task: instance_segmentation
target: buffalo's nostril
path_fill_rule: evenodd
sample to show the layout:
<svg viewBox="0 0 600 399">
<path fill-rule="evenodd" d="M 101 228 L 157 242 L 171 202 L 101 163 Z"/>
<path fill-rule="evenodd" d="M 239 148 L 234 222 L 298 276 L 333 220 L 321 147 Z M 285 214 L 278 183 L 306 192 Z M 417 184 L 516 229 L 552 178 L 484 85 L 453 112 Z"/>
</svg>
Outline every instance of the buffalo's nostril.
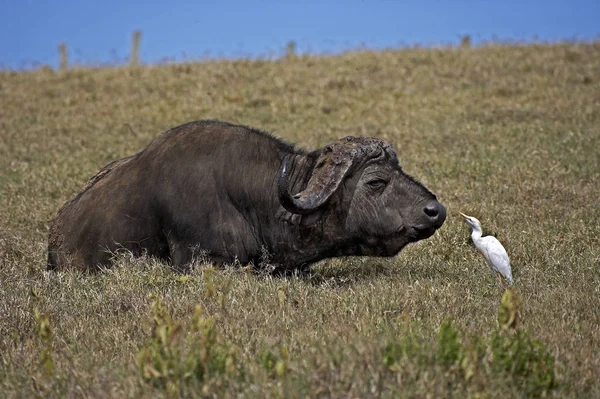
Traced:
<svg viewBox="0 0 600 399">
<path fill-rule="evenodd" d="M 432 218 L 436 217 L 439 213 L 438 208 L 433 204 L 428 204 L 424 209 L 425 214 L 430 217 Z"/>
<path fill-rule="evenodd" d="M 446 215 L 446 211 L 444 206 L 440 203 L 436 201 L 431 201 L 424 207 L 423 212 L 430 218 L 432 222 L 435 222 L 440 225 L 444 222 Z"/>
</svg>

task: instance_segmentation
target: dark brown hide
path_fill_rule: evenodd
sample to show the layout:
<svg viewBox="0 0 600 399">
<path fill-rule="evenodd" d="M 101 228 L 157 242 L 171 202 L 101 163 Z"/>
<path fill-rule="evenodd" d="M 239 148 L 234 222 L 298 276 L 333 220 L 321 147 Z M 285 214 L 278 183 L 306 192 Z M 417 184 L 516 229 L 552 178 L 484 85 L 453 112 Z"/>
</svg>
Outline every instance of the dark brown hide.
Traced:
<svg viewBox="0 0 600 399">
<path fill-rule="evenodd" d="M 446 211 L 429 190 L 401 170 L 393 146 L 379 138 L 347 137 L 311 152 L 299 150 L 267 134 L 247 127 L 214 121 L 197 121 L 176 127 L 159 136 L 138 154 L 109 164 L 88 181 L 80 193 L 61 208 L 49 230 L 48 269 L 72 267 L 88 270 L 110 266 L 112 254 L 126 249 L 136 256 L 143 254 L 170 262 L 175 268 L 185 270 L 199 252 L 214 263 L 253 263 L 258 266 L 264 254 L 269 254 L 269 263 L 281 270 L 303 269 L 322 259 L 349 255 L 394 256 L 407 244 L 430 236 L 444 223 Z"/>
</svg>

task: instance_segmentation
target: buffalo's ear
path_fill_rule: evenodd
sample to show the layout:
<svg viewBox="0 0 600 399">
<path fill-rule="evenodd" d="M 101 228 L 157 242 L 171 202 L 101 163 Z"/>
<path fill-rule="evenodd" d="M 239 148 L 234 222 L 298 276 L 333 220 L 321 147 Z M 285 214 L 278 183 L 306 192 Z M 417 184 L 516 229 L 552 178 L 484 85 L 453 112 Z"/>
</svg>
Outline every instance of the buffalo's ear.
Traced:
<svg viewBox="0 0 600 399">
<path fill-rule="evenodd" d="M 318 222 L 321 218 L 323 212 L 317 211 L 309 214 L 303 215 L 291 213 L 282 206 L 280 206 L 276 214 L 276 218 L 289 224 L 294 225 L 310 226 Z"/>
<path fill-rule="evenodd" d="M 293 225 L 297 225 L 300 223 L 301 215 L 292 213 L 287 210 L 282 206 L 279 206 L 279 207 L 275 215 L 277 219 L 289 224 Z"/>
</svg>

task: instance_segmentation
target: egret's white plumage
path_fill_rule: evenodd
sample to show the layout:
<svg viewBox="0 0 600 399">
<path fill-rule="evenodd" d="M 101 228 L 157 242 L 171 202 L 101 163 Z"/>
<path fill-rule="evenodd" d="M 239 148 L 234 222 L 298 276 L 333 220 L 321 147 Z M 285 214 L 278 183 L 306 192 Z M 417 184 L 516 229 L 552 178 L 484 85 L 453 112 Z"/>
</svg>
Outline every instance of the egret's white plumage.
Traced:
<svg viewBox="0 0 600 399">
<path fill-rule="evenodd" d="M 470 225 L 472 229 L 471 237 L 475 246 L 483 255 L 492 272 L 505 278 L 508 283 L 512 285 L 513 281 L 509 258 L 505 249 L 499 241 L 495 237 L 491 236 L 482 237 L 482 231 L 480 221 L 474 217 L 473 217 L 460 213 L 464 217 L 466 222 Z"/>
</svg>

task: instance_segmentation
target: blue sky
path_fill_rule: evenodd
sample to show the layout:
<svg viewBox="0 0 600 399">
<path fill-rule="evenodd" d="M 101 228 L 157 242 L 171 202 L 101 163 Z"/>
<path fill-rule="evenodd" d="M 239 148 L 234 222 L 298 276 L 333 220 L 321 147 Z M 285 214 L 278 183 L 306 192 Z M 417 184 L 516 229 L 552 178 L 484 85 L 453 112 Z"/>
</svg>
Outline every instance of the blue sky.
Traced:
<svg viewBox="0 0 600 399">
<path fill-rule="evenodd" d="M 282 53 L 288 40 L 296 41 L 298 52 L 331 53 L 363 46 L 373 48 L 397 47 L 416 44 L 433 45 L 457 43 L 461 35 L 470 34 L 475 44 L 493 39 L 527 41 L 536 38 L 543 41 L 600 39 L 600 0 L 551 0 L 541 1 L 493 0 L 347 1 L 243 1 L 225 0 L 221 1 L 87 0 L 0 0 L 0 68 L 28 68 L 43 64 L 58 66 L 58 44 L 64 42 L 68 45 L 70 62 L 89 64 L 123 63 L 128 57 L 132 32 L 137 29 L 142 31 L 141 58 L 143 63 L 153 63 L 163 60 L 188 60 L 211 57 L 276 56 Z"/>
</svg>

